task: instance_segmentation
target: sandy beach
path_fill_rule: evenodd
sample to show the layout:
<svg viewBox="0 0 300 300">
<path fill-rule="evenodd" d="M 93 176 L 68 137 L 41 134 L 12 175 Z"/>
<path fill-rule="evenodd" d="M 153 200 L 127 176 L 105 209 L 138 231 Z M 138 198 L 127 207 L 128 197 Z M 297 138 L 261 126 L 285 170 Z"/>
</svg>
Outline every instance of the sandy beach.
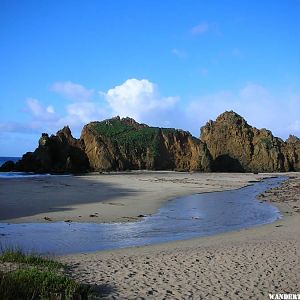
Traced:
<svg viewBox="0 0 300 300">
<path fill-rule="evenodd" d="M 268 293 L 300 293 L 300 173 L 290 173 L 291 179 L 280 187 L 263 194 L 261 200 L 272 201 L 280 210 L 284 218 L 274 223 L 209 237 L 149 246 L 64 256 L 57 258 L 71 265 L 70 274 L 80 281 L 94 285 L 100 290 L 105 299 L 269 299 Z M 151 214 L 165 201 L 182 195 L 239 188 L 252 182 L 275 174 L 215 174 L 160 172 L 137 173 L 133 172 L 129 174 L 106 174 L 94 176 L 38 178 L 24 183 L 24 180 L 14 180 L 8 186 L 7 181 L 1 180 L 1 218 L 11 222 L 38 222 L 45 221 L 45 216 L 54 221 L 67 219 L 95 222 L 129 221 L 136 218 L 140 214 Z M 14 208 L 20 211 L 18 215 L 12 216 Z M 97 213 L 97 217 L 89 216 Z"/>
<path fill-rule="evenodd" d="M 300 174 L 292 174 L 296 177 L 291 179 L 281 187 L 264 194 L 261 198 L 268 201 L 272 201 L 281 211 L 283 218 L 275 223 L 215 236 L 159 245 L 111 251 L 66 256 L 60 259 L 72 265 L 71 274 L 77 279 L 97 286 L 106 299 L 269 299 L 268 293 L 300 293 L 300 219 L 299 215 L 300 199 Z"/>
<path fill-rule="evenodd" d="M 0 208 L 0 221 L 14 223 L 64 221 L 67 220 L 81 222 L 124 222 L 138 219 L 138 215 L 146 215 L 154 213 L 164 202 L 180 196 L 207 192 L 229 190 L 239 188 L 274 174 L 253 175 L 255 174 L 205 173 L 163 172 L 154 172 L 148 171 L 134 172 L 94 174 L 80 176 L 51 176 L 23 179 L 0 179 L 0 193 L 1 197 Z"/>
</svg>

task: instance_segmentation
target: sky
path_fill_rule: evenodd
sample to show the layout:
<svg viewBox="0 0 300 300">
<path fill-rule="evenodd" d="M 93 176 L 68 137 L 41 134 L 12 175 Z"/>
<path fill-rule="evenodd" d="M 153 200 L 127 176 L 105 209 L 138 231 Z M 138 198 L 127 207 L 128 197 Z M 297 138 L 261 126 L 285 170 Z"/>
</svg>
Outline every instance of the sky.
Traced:
<svg viewBox="0 0 300 300">
<path fill-rule="evenodd" d="M 183 128 L 199 138 L 200 127 L 226 110 L 234 110 L 245 118 L 249 124 L 259 128 L 268 128 L 277 136 L 286 139 L 289 134 L 300 135 L 300 0 L 233 1 L 227 0 L 210 1 L 188 0 L 136 0 L 40 1 L 0 0 L 0 156 L 19 156 L 36 148 L 41 132 L 52 134 L 64 126 L 69 125 L 75 137 L 79 137 L 83 125 L 91 121 L 102 120 L 113 116 L 130 117 L 153 126 Z"/>
</svg>

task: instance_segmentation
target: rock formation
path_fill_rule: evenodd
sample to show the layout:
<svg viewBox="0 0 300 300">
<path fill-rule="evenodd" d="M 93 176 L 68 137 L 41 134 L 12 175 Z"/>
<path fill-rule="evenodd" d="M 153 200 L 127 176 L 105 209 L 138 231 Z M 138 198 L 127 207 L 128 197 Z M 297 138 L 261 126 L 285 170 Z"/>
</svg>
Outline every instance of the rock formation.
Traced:
<svg viewBox="0 0 300 300">
<path fill-rule="evenodd" d="M 210 156 L 204 144 L 189 133 L 181 130 L 170 129 L 166 128 L 150 127 L 144 124 L 140 124 L 129 118 L 122 118 L 117 117 L 100 122 L 92 122 L 85 126 L 82 131 L 81 138 L 85 145 L 85 151 L 89 159 L 90 165 L 92 170 L 122 170 L 139 169 L 162 170 L 184 170 L 189 171 L 193 170 L 202 171 L 210 171 Z"/>
<path fill-rule="evenodd" d="M 288 139 L 286 141 L 285 150 L 286 164 L 285 168 L 291 171 L 300 171 L 300 140 L 298 137 L 291 135 L 290 135 Z"/>
<path fill-rule="evenodd" d="M 206 125 L 201 128 L 201 139 L 207 146 L 213 159 L 212 168 L 215 171 L 257 172 L 272 172 L 291 171 L 299 168 L 299 162 L 298 157 L 300 146 L 299 140 L 290 138 L 286 143 L 279 138 L 273 136 L 269 130 L 263 129 L 260 130 L 249 125 L 241 116 L 232 111 L 222 114 L 214 121 L 209 121 Z"/>
<path fill-rule="evenodd" d="M 65 127 L 54 135 L 42 134 L 38 148 L 33 152 L 29 152 L 23 155 L 22 159 L 15 164 L 11 162 L 7 162 L 1 167 L 0 171 L 23 171 L 61 173 L 67 172 L 74 173 L 90 171 L 114 171 L 145 169 L 154 170 L 161 170 L 235 172 L 267 172 L 300 171 L 300 141 L 296 136 L 291 136 L 285 141 L 273 136 L 269 130 L 252 127 L 237 113 L 232 111 L 221 114 L 215 121 L 210 121 L 201 128 L 201 139 L 194 138 L 189 132 L 170 128 L 151 127 L 147 125 L 137 123 L 134 119 L 117 117 L 99 122 L 92 122 L 84 126 L 80 139 L 73 138 L 69 127 Z"/>
<path fill-rule="evenodd" d="M 13 170 L 31 172 L 45 173 L 49 172 L 53 173 L 76 172 L 85 172 L 90 169 L 88 159 L 84 151 L 84 145 L 81 140 L 74 139 L 69 128 L 65 126 L 62 130 L 58 131 L 56 135 L 52 135 L 49 137 L 47 133 L 43 133 L 40 139 L 38 148 L 33 152 L 28 152 L 24 154 L 21 160 L 14 165 Z"/>
<path fill-rule="evenodd" d="M 13 170 L 14 170 L 15 167 L 15 163 L 11 160 L 6 161 L 0 168 L 0 171 L 3 172 L 9 172 Z"/>
</svg>

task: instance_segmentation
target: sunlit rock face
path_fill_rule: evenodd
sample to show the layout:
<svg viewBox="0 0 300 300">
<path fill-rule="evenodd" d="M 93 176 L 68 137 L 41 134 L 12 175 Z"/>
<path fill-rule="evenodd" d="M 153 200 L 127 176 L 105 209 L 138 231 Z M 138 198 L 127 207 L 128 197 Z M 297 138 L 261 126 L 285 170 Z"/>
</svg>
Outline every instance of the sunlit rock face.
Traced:
<svg viewBox="0 0 300 300">
<path fill-rule="evenodd" d="M 300 171 L 300 140 L 298 137 L 291 135 L 290 135 L 288 139 L 287 138 L 285 148 L 286 164 L 286 168 L 292 171 Z"/>
<path fill-rule="evenodd" d="M 65 127 L 54 135 L 49 136 L 44 132 L 39 140 L 38 148 L 34 151 L 24 154 L 21 160 L 16 163 L 8 162 L 1 167 L 0 171 L 23 171 L 59 173 L 77 173 L 91 171 L 117 171 L 146 169 L 147 170 L 165 170 L 214 172 L 269 172 L 300 171 L 300 139 L 292 135 L 285 141 L 275 137 L 268 129 L 258 129 L 249 125 L 244 118 L 232 111 L 227 111 L 218 116 L 215 121 L 209 121 L 201 129 L 201 135 L 200 139 L 193 137 L 189 132 L 172 128 L 151 127 L 145 124 L 141 124 L 130 118 L 123 118 L 117 117 L 98 122 L 91 122 L 83 127 L 80 139 L 73 138 L 69 127 Z"/>
<path fill-rule="evenodd" d="M 82 130 L 81 139 L 84 143 L 85 147 L 85 151 L 89 159 L 91 169 L 96 170 L 121 170 L 138 169 L 161 170 L 210 171 L 210 156 L 204 144 L 198 139 L 194 137 L 188 132 L 171 128 L 167 128 L 151 127 L 144 124 L 140 124 L 129 118 L 122 118 L 117 117 L 100 122 L 93 122 L 86 125 Z"/>
<path fill-rule="evenodd" d="M 299 152 L 299 141 L 294 143 L 290 142 L 285 142 L 279 138 L 273 136 L 270 130 L 262 129 L 260 130 L 249 125 L 244 118 L 232 111 L 222 113 L 215 121 L 209 121 L 206 125 L 201 128 L 201 138 L 202 142 L 206 143 L 212 157 L 213 161 L 212 165 L 213 171 L 259 172 L 273 172 L 290 171 L 299 168 L 298 154 Z"/>
</svg>

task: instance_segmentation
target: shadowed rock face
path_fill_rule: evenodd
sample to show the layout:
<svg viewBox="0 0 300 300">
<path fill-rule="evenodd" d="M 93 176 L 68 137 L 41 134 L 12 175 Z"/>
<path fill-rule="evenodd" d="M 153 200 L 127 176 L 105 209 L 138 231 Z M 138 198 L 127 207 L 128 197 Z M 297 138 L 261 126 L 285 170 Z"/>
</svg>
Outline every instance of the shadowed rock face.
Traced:
<svg viewBox="0 0 300 300">
<path fill-rule="evenodd" d="M 285 142 L 279 138 L 273 136 L 269 130 L 252 127 L 239 115 L 231 111 L 222 113 L 215 121 L 210 121 L 201 128 L 201 139 L 196 138 L 186 131 L 167 128 L 151 127 L 137 122 L 130 118 L 122 118 L 117 117 L 99 122 L 92 122 L 84 126 L 80 139 L 73 138 L 69 127 L 65 127 L 54 135 L 42 134 L 38 147 L 35 151 L 24 154 L 21 160 L 15 164 L 9 161 L 1 167 L 0 171 L 22 171 L 62 173 L 67 172 L 75 173 L 88 171 L 135 170 L 139 169 L 160 170 L 238 172 L 267 172 L 300 171 L 300 140 L 294 136 L 290 136 Z"/>
<path fill-rule="evenodd" d="M 278 138 L 273 136 L 269 130 L 263 129 L 259 130 L 251 126 L 240 116 L 231 110 L 222 114 L 214 121 L 209 121 L 206 125 L 201 128 L 201 140 L 207 145 L 213 160 L 212 167 L 214 171 L 262 172 L 290 171 L 299 168 L 298 154 L 300 147 L 299 140 L 293 140 L 291 139 L 286 142 Z"/>
<path fill-rule="evenodd" d="M 16 163 L 14 169 L 20 171 L 27 171 L 43 173 L 51 172 L 55 173 L 74 172 L 86 172 L 89 168 L 89 164 L 88 159 L 84 151 L 84 144 L 79 140 L 73 138 L 69 127 L 64 127 L 62 130 L 58 131 L 56 135 L 52 135 L 49 137 L 47 133 L 43 133 L 40 139 L 38 148 L 33 152 L 29 152 L 23 155 L 22 159 Z"/>
<path fill-rule="evenodd" d="M 290 135 L 288 139 L 286 141 L 285 151 L 286 161 L 286 168 L 292 171 L 300 171 L 300 140 L 298 137 L 291 135 Z"/>
<path fill-rule="evenodd" d="M 187 132 L 180 130 L 166 128 L 150 127 L 144 124 L 140 124 L 129 118 L 123 118 L 123 120 L 118 117 L 100 122 L 93 122 L 83 127 L 81 138 L 85 145 L 85 150 L 90 162 L 91 169 L 96 170 L 116 170 L 139 169 L 162 170 L 187 170 L 210 171 L 210 156 L 204 144 Z"/>
</svg>

